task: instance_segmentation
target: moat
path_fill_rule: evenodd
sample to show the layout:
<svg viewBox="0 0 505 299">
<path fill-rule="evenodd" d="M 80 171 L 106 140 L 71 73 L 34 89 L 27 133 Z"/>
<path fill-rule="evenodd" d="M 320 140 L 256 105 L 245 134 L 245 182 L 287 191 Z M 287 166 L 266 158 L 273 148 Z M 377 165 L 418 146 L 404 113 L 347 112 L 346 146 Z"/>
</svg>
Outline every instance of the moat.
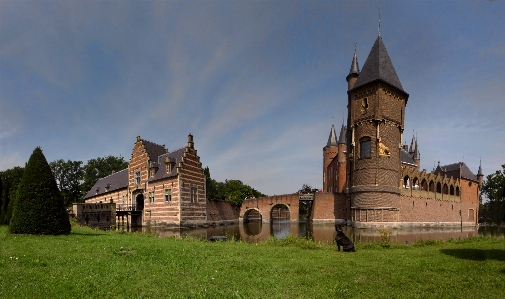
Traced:
<svg viewBox="0 0 505 299">
<path fill-rule="evenodd" d="M 242 240 L 250 243 L 254 243 L 265 240 L 271 236 L 280 239 L 284 238 L 290 234 L 310 239 L 317 242 L 324 242 L 333 243 L 335 236 L 334 224 L 314 224 L 306 221 L 292 222 L 288 220 L 277 220 L 270 223 L 253 222 L 232 224 L 205 228 L 201 227 L 195 228 L 151 228 L 147 227 L 133 228 L 132 231 L 149 231 L 155 233 L 161 237 L 180 237 L 189 236 L 199 238 L 208 239 L 213 236 L 223 236 L 232 237 L 238 240 Z M 401 243 L 411 243 L 420 240 L 443 240 L 465 238 L 480 236 L 489 236 L 501 238 L 505 238 L 505 227 L 491 226 L 481 226 L 477 228 L 473 227 L 452 227 L 454 228 L 423 227 L 394 229 L 390 229 L 392 242 Z M 380 229 L 358 229 L 348 226 L 343 228 L 345 233 L 355 242 L 369 242 L 380 241 Z"/>
</svg>

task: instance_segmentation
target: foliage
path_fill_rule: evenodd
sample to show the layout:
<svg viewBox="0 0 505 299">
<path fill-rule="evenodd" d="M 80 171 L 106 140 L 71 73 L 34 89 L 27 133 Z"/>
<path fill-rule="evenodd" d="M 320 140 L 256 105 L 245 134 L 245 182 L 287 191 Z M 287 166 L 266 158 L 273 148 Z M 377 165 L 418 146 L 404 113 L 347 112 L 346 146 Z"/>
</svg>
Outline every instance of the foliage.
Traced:
<svg viewBox="0 0 505 299">
<path fill-rule="evenodd" d="M 210 177 L 210 171 L 207 166 L 204 170 L 206 177 L 206 188 L 207 198 L 210 200 L 224 200 L 234 205 L 241 205 L 244 199 L 249 198 L 264 197 L 265 195 L 251 187 L 245 184 L 239 180 L 225 180 L 225 182 L 218 182 Z"/>
<path fill-rule="evenodd" d="M 336 252 L 334 246 L 304 247 L 305 240 L 296 240 L 293 236 L 282 242 L 250 244 L 243 242 L 211 242 L 190 238 L 155 238 L 143 235 L 94 230 L 74 226 L 70 235 L 62 236 L 43 236 L 35 238 L 25 235 L 8 235 L 6 227 L 0 227 L 0 298 L 31 298 L 35 296 L 42 298 L 191 298 L 471 298 L 481 293 L 484 298 L 503 298 L 505 262 L 505 239 L 477 238 L 467 239 L 463 242 L 448 242 L 426 246 L 398 245 L 394 244 L 387 250 L 378 245 L 369 249 L 358 248 L 356 253 Z"/>
<path fill-rule="evenodd" d="M 83 182 L 81 188 L 83 196 L 89 191 L 98 180 L 107 176 L 111 175 L 113 171 L 116 172 L 126 169 L 128 166 L 128 162 L 122 157 L 107 156 L 102 158 L 101 157 L 94 159 L 88 160 L 87 164 L 83 168 Z"/>
<path fill-rule="evenodd" d="M 301 189 L 297 191 L 299 192 L 297 193 L 306 194 L 310 194 L 318 192 L 318 189 L 314 188 L 307 184 L 303 184 Z"/>
<path fill-rule="evenodd" d="M 483 208 L 480 213 L 481 221 L 498 223 L 505 222 L 505 164 L 504 164 L 501 171 L 497 171 L 493 174 L 488 175 L 485 180 L 482 187 L 482 192 L 488 200 L 487 202 L 483 204 Z"/>
<path fill-rule="evenodd" d="M 81 182 L 83 175 L 82 161 L 73 161 L 69 160 L 65 162 L 64 160 L 60 159 L 49 163 L 50 167 L 58 185 L 58 187 L 62 195 L 65 206 L 69 206 L 73 203 L 81 202 L 83 198 L 84 194 L 81 188 Z"/>
<path fill-rule="evenodd" d="M 65 209 L 61 195 L 59 191 L 54 177 L 41 149 L 38 146 L 33 152 L 27 164 L 20 183 L 17 190 L 12 217 L 10 223 L 10 232 L 17 234 L 41 234 L 58 235 L 70 233 L 71 228 L 68 214 Z"/>
<path fill-rule="evenodd" d="M 389 248 L 391 245 L 391 233 L 386 229 L 382 229 L 381 231 L 380 229 L 381 239 L 381 246 L 385 248 Z"/>
<path fill-rule="evenodd" d="M 0 194 L 2 205 L 0 211 L 0 224 L 9 224 L 12 214 L 13 204 L 17 188 L 20 182 L 24 172 L 24 168 L 20 167 L 16 167 L 0 172 L 0 176 L 2 179 L 2 191 Z"/>
</svg>

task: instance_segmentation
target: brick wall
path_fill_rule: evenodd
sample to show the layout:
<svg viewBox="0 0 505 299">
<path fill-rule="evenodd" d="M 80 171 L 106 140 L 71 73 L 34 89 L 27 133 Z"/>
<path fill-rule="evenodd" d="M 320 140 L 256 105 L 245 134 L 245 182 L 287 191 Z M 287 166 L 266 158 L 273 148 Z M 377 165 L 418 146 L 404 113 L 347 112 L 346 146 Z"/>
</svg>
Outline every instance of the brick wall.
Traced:
<svg viewBox="0 0 505 299">
<path fill-rule="evenodd" d="M 439 223 L 442 225 L 451 223 L 458 224 L 462 222 L 465 225 L 475 225 L 477 220 L 478 204 L 466 202 L 451 202 L 432 199 L 400 196 L 400 211 L 399 213 L 401 222 L 416 222 Z"/>
<path fill-rule="evenodd" d="M 223 201 L 207 200 L 206 202 L 207 224 L 218 224 L 238 222 L 239 217 L 240 213 L 240 206 L 231 205 L 229 202 Z"/>
<path fill-rule="evenodd" d="M 312 208 L 312 213 L 311 218 L 313 222 L 330 222 L 350 220 L 350 202 L 347 196 L 341 193 L 337 194 L 323 192 L 321 193 L 315 193 L 315 196 Z"/>
</svg>

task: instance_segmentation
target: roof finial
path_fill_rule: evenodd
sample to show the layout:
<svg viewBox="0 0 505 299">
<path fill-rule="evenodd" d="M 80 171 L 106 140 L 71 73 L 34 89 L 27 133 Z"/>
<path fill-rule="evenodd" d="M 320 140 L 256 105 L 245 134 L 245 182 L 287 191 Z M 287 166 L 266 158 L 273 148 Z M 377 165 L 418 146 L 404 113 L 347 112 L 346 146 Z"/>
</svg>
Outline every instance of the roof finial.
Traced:
<svg viewBox="0 0 505 299">
<path fill-rule="evenodd" d="M 378 30 L 378 34 L 380 37 L 380 8 L 378 8 L 379 13 L 379 17 Z"/>
<path fill-rule="evenodd" d="M 332 118 L 332 125 L 334 125 L 334 121 L 335 117 L 334 115 L 330 118 Z"/>
</svg>

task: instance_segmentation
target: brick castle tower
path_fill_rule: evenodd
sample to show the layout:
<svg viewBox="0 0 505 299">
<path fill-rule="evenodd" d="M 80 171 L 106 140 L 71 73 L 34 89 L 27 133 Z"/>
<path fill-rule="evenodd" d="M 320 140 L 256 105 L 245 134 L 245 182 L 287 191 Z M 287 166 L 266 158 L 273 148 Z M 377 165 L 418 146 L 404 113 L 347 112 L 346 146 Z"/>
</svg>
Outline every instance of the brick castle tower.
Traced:
<svg viewBox="0 0 505 299">
<path fill-rule="evenodd" d="M 347 172 L 347 189 L 351 198 L 352 219 L 356 222 L 373 222 L 377 219 L 386 219 L 391 222 L 398 221 L 398 214 L 400 203 L 400 191 L 399 184 L 400 180 L 401 158 L 400 152 L 402 143 L 401 136 L 404 129 L 404 111 L 409 96 L 403 89 L 381 37 L 379 34 L 360 73 L 356 55 L 356 52 L 354 56 L 350 72 L 346 79 L 348 83 L 348 105 L 347 142 L 348 155 Z"/>
</svg>

